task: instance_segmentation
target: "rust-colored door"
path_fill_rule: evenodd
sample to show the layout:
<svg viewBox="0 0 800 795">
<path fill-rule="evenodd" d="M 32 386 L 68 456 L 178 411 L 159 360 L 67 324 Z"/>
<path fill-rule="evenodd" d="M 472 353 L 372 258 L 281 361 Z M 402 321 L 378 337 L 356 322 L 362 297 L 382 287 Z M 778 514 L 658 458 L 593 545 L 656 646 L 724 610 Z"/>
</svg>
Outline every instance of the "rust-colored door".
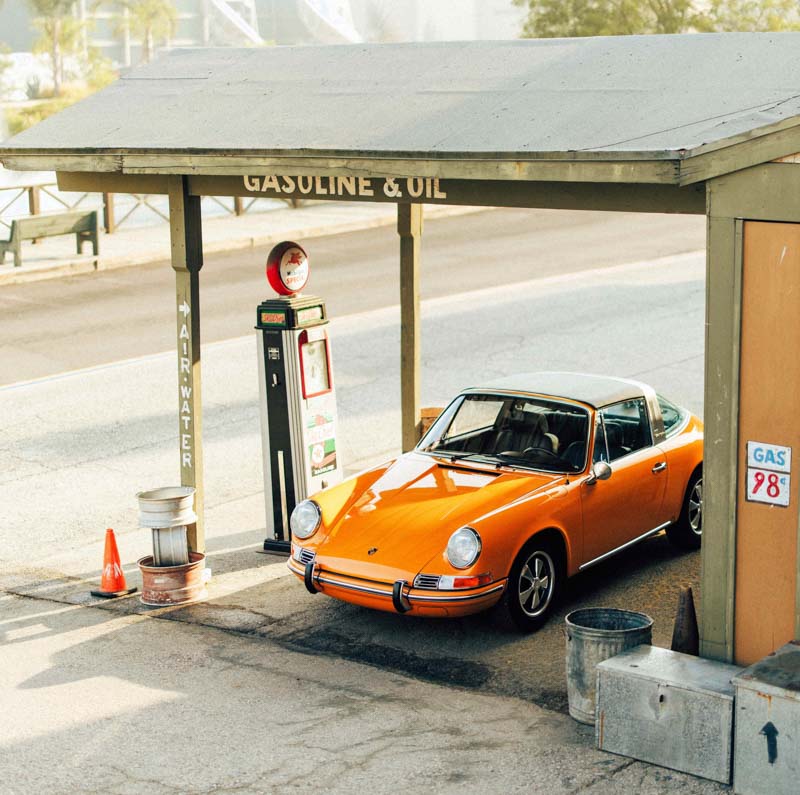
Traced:
<svg viewBox="0 0 800 795">
<path fill-rule="evenodd" d="M 746 665 L 753 663 L 795 637 L 797 575 L 798 489 L 800 478 L 794 461 L 800 460 L 800 266 L 800 225 L 749 221 L 744 223 L 739 415 L 739 476 L 738 480 L 734 642 L 735 662 Z M 787 507 L 747 500 L 747 441 L 792 447 L 792 465 Z"/>
</svg>

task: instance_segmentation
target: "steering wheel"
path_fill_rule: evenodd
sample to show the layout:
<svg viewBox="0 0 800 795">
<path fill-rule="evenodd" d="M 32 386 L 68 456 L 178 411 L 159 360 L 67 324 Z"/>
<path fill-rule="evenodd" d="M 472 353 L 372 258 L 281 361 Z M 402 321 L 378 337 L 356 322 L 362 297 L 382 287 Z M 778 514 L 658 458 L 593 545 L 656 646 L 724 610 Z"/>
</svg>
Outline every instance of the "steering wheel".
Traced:
<svg viewBox="0 0 800 795">
<path fill-rule="evenodd" d="M 532 446 L 527 448 L 523 451 L 523 455 L 526 455 L 530 453 L 543 453 L 549 457 L 554 458 L 560 457 L 555 453 L 549 449 L 542 447 Z"/>
</svg>

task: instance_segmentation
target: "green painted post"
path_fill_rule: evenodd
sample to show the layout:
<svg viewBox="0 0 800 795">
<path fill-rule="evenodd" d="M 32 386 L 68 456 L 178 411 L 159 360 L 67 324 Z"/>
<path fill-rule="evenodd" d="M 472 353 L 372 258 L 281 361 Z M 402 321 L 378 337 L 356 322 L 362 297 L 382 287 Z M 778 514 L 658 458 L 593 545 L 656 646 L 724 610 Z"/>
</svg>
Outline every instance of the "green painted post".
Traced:
<svg viewBox="0 0 800 795">
<path fill-rule="evenodd" d="M 701 590 L 701 656 L 731 662 L 734 655 L 734 608 L 736 545 L 736 500 L 738 462 L 739 347 L 741 324 L 742 254 L 741 242 L 742 222 L 729 217 L 708 217 L 707 255 L 705 368 L 704 507 Z"/>
<path fill-rule="evenodd" d="M 169 177 L 169 204 L 172 266 L 176 277 L 176 303 L 178 370 L 179 446 L 181 485 L 195 487 L 195 510 L 198 516 L 197 523 L 187 528 L 190 551 L 205 552 L 202 438 L 201 363 L 200 330 L 199 277 L 203 262 L 200 198 L 188 195 L 185 176 Z"/>
<path fill-rule="evenodd" d="M 400 236 L 400 294 L 401 316 L 401 405 L 402 449 L 405 453 L 416 445 L 420 437 L 420 377 L 421 341 L 419 285 L 419 270 L 423 209 L 421 204 L 398 204 L 398 232 Z"/>
</svg>

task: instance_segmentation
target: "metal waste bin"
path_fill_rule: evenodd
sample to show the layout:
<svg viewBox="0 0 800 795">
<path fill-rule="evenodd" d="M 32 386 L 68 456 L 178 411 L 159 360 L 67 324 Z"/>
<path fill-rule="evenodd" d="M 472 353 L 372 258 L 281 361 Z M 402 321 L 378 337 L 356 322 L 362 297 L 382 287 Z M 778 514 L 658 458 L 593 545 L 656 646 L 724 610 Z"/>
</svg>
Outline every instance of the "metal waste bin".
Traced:
<svg viewBox="0 0 800 795">
<path fill-rule="evenodd" d="M 586 608 L 571 612 L 566 617 L 566 666 L 569 712 L 574 719 L 585 724 L 594 725 L 596 700 L 596 667 L 598 663 L 615 656 L 624 650 L 643 644 L 651 644 L 653 619 L 642 613 L 612 608 Z"/>
</svg>

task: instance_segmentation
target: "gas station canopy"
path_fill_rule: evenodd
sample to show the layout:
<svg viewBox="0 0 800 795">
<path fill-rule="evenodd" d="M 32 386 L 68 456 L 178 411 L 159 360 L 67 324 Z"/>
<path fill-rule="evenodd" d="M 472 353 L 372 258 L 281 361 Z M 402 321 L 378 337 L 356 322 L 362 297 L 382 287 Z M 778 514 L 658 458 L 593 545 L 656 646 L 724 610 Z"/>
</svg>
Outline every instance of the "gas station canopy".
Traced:
<svg viewBox="0 0 800 795">
<path fill-rule="evenodd" d="M 800 123 L 800 86 L 799 34 L 729 34 L 632 37 L 240 49 L 176 50 L 154 64 L 133 71 L 108 88 L 3 144 L 2 155 L 8 167 L 127 173 L 236 174 L 291 158 L 290 165 L 341 167 L 376 173 L 449 178 L 525 180 L 532 179 L 688 184 L 763 160 L 765 139 Z M 398 164 L 411 161 L 411 171 Z"/>
<path fill-rule="evenodd" d="M 67 190 L 169 194 L 172 258 L 176 278 L 181 482 L 195 487 L 198 522 L 189 538 L 195 549 L 203 549 L 199 275 L 202 265 L 201 196 L 255 196 L 397 203 L 400 243 L 401 366 L 403 446 L 408 449 L 418 440 L 420 367 L 419 277 L 423 203 L 690 213 L 707 215 L 705 420 L 701 654 L 748 665 L 800 635 L 800 471 L 784 471 L 789 501 L 767 505 L 749 499 L 750 449 L 800 449 L 797 397 L 800 392 L 800 361 L 786 353 L 800 346 L 800 150 L 800 33 L 728 33 L 523 41 L 405 44 L 176 51 L 1 145 L 0 158 L 9 170 L 56 170 L 60 187 Z"/>
</svg>

